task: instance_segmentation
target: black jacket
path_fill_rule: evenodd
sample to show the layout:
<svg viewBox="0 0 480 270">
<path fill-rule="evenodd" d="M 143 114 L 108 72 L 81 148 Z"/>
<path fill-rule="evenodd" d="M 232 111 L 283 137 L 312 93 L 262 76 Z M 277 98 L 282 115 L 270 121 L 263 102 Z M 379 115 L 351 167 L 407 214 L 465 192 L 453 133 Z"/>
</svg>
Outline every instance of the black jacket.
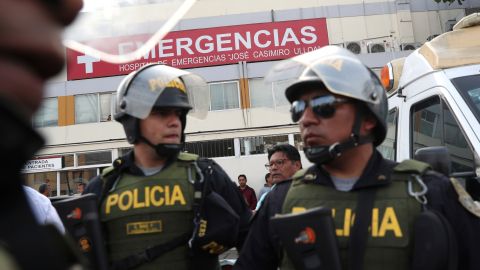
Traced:
<svg viewBox="0 0 480 270">
<path fill-rule="evenodd" d="M 0 191 L 0 214 L 2 218 L 0 222 L 0 254 L 7 257 L 13 256 L 13 261 L 22 269 L 68 269 L 74 264 L 78 263 L 78 259 L 61 234 L 48 226 L 39 225 L 34 216 L 22 186 L 22 177 L 20 173 L 23 166 L 43 145 L 43 140 L 37 132 L 31 128 L 31 124 L 12 103 L 0 97 L 0 122 L 4 131 L 0 133 L 0 159 L 2 163 L 2 187 Z"/>
<path fill-rule="evenodd" d="M 458 269 L 472 270 L 480 268 L 480 257 L 476 253 L 480 240 L 480 219 L 469 212 L 458 202 L 458 197 L 447 177 L 434 172 L 430 172 L 422 177 L 428 188 L 427 198 L 429 207 L 441 213 L 452 225 L 458 245 Z M 276 213 L 281 213 L 283 204 L 291 183 L 291 180 L 277 184 L 267 195 L 261 207 L 257 212 L 252 220 L 250 231 L 242 251 L 234 267 L 237 270 L 276 270 L 281 261 L 283 253 L 278 238 L 273 235 L 269 221 Z M 379 175 L 389 176 L 396 163 L 383 158 L 380 153 L 375 152 L 368 164 L 363 174 L 355 184 L 351 192 L 365 188 L 374 188 L 387 184 L 392 180 L 387 177 L 386 181 L 376 181 Z M 307 170 L 316 172 L 317 177 L 314 181 L 315 184 L 324 185 L 334 188 L 332 181 L 327 172 L 317 166 L 313 166 Z"/>
</svg>

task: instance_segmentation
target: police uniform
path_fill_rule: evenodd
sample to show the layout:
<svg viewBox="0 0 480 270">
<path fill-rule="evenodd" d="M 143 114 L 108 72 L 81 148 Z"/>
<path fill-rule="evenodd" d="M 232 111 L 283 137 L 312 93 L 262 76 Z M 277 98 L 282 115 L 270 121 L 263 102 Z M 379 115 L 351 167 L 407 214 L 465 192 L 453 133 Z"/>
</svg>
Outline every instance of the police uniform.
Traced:
<svg viewBox="0 0 480 270">
<path fill-rule="evenodd" d="M 269 219 L 277 213 L 288 213 L 317 206 L 323 206 L 332 208 L 337 239 L 339 240 L 340 254 L 343 269 L 347 269 L 347 261 L 348 241 L 351 231 L 359 191 L 367 189 L 376 189 L 376 197 L 372 211 L 372 217 L 364 260 L 364 269 L 410 269 L 412 256 L 413 230 L 413 223 L 415 218 L 420 212 L 420 204 L 412 197 L 407 194 L 405 182 L 392 180 L 392 171 L 396 164 L 383 158 L 380 153 L 375 152 L 363 173 L 350 192 L 341 192 L 336 190 L 327 172 L 317 166 L 310 167 L 304 174 L 290 182 L 281 183 L 267 195 L 265 202 L 255 216 L 246 242 L 234 269 L 289 269 L 293 268 L 279 243 L 278 237 L 273 234 Z M 427 198 L 429 209 L 438 211 L 447 219 L 452 226 L 458 245 L 458 269 L 480 269 L 480 259 L 475 250 L 480 240 L 480 220 L 461 205 L 458 201 L 458 195 L 446 177 L 436 173 L 430 172 L 422 177 L 428 188 Z"/>
<path fill-rule="evenodd" d="M 193 211 L 192 207 L 194 189 L 192 184 L 189 180 L 189 172 L 192 168 L 192 161 L 196 159 L 193 154 L 180 153 L 175 159 L 171 161 L 159 172 L 150 176 L 145 176 L 141 170 L 133 163 L 133 151 L 116 162 L 115 168 L 120 174 L 114 184 L 100 203 L 101 220 L 106 232 L 106 245 L 110 262 L 119 261 L 131 255 L 140 253 L 150 247 L 164 243 L 185 234 L 190 238 L 193 231 Z M 209 183 L 211 189 L 221 195 L 240 217 L 240 230 L 236 248 L 240 248 L 247 232 L 250 213 L 241 195 L 234 184 L 219 166 L 215 164 L 213 168 L 215 177 Z M 189 269 L 192 260 L 192 256 L 186 242 L 148 263 L 142 265 L 137 269 Z M 197 269 L 218 269 L 218 258 L 214 255 L 199 255 L 195 260 Z M 100 196 L 102 192 L 102 177 L 96 177 L 87 187 L 85 193 L 95 193 Z"/>
</svg>

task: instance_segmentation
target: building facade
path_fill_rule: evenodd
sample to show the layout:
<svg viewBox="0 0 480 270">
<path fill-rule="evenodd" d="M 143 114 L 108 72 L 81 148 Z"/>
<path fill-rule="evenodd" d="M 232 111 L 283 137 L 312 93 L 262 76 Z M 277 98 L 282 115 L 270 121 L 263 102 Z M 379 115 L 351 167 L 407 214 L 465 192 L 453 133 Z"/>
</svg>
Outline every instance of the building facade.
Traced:
<svg viewBox="0 0 480 270">
<path fill-rule="evenodd" d="M 279 85 L 265 84 L 263 78 L 269 69 L 280 60 L 331 44 L 344 47 L 357 54 L 364 63 L 378 73 L 382 66 L 390 60 L 405 56 L 426 41 L 449 30 L 461 17 L 480 10 L 480 0 L 466 0 L 461 4 L 438 4 L 431 0 L 400 0 L 396 1 L 360 0 L 336 1 L 330 0 L 304 1 L 216 1 L 211 0 L 199 2 L 160 43 L 141 59 L 133 63 L 117 65 L 106 63 L 85 54 L 67 50 L 67 68 L 63 73 L 48 83 L 44 103 L 32 123 L 46 138 L 46 146 L 26 166 L 24 172 L 27 185 L 37 188 L 48 179 L 54 196 L 75 192 L 76 183 L 86 182 L 130 149 L 121 125 L 113 120 L 116 88 L 125 75 L 148 63 L 160 62 L 197 73 L 208 81 L 210 94 L 210 110 L 206 119 L 189 118 L 186 130 L 186 151 L 213 158 L 223 166 L 235 182 L 238 174 L 246 174 L 250 185 L 258 190 L 263 185 L 266 160 L 266 149 L 278 143 L 289 143 L 303 149 L 297 125 L 291 122 L 288 103 Z M 119 50 L 126 50 L 141 43 L 143 36 L 126 34 L 121 37 L 104 39 L 103 42 L 116 44 Z M 304 158 L 304 166 L 309 162 Z"/>
</svg>

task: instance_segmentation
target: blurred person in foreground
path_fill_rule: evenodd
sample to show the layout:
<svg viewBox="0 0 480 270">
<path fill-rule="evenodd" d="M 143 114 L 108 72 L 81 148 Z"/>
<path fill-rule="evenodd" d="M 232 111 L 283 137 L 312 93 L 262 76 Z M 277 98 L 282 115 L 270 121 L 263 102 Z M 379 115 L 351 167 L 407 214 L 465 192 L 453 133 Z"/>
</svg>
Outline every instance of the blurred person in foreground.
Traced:
<svg viewBox="0 0 480 270">
<path fill-rule="evenodd" d="M 0 136 L 0 152 L 2 156 L 2 188 L 0 194 L 0 213 L 2 217 L 0 224 L 0 265 L 0 269 L 65 269 L 77 265 L 77 261 L 61 235 L 53 226 L 40 226 L 35 219 L 24 192 L 20 171 L 24 164 L 43 146 L 44 142 L 40 135 L 32 129 L 31 118 L 42 102 L 45 81 L 60 71 L 65 63 L 64 52 L 61 42 L 62 28 L 72 22 L 82 5 L 82 0 L 59 1 L 53 2 L 28 0 L 30 1 L 2 0 L 0 6 L 0 122 L 4 131 Z"/>
</svg>

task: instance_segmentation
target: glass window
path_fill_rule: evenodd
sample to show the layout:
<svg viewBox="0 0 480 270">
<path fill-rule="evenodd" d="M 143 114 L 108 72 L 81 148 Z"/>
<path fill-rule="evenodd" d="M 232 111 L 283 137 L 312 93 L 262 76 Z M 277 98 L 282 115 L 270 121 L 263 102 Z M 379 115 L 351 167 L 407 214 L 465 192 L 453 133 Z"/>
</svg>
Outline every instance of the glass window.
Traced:
<svg viewBox="0 0 480 270">
<path fill-rule="evenodd" d="M 92 152 L 78 153 L 77 156 L 77 166 L 82 166 L 100 164 L 110 164 L 112 161 L 112 155 L 111 151 L 99 151 L 97 152 Z"/>
<path fill-rule="evenodd" d="M 252 154 L 260 154 L 267 153 L 267 150 L 275 145 L 288 143 L 288 135 L 278 135 L 276 136 L 258 136 L 254 137 L 240 138 L 240 149 L 241 155 Z"/>
<path fill-rule="evenodd" d="M 63 171 L 60 172 L 60 195 L 72 195 L 77 193 L 77 186 L 79 183 L 83 183 L 87 184 L 91 179 L 97 175 L 97 168 L 90 168 L 86 169 L 77 170 Z"/>
<path fill-rule="evenodd" d="M 477 119 L 477 121 L 480 121 L 480 75 L 474 75 L 470 76 L 460 77 L 452 79 L 452 82 L 459 91 L 463 97 Z"/>
<path fill-rule="evenodd" d="M 118 151 L 118 156 L 121 157 L 125 155 L 134 148 L 132 147 L 128 147 L 126 148 L 119 148 Z"/>
<path fill-rule="evenodd" d="M 465 137 L 461 129 L 456 120 L 445 103 L 441 101 L 439 97 L 435 97 L 417 104 L 412 107 L 412 113 L 411 117 L 413 134 L 412 133 L 413 148 L 412 155 L 419 148 L 430 146 L 446 146 L 449 152 L 452 163 L 452 172 L 473 172 L 474 168 L 473 158 L 473 154 Z"/>
<path fill-rule="evenodd" d="M 381 152 L 384 157 L 388 159 L 395 160 L 396 148 L 396 139 L 398 112 L 398 108 L 393 108 L 395 109 L 390 110 L 387 116 L 387 132 L 386 137 L 382 144 L 377 147 L 377 149 Z"/>
<path fill-rule="evenodd" d="M 233 156 L 235 155 L 234 146 L 234 139 L 223 139 L 221 140 L 204 141 L 198 142 L 189 142 L 185 143 L 185 151 L 187 152 L 196 154 L 200 156 L 209 158 L 216 157 Z"/>
<path fill-rule="evenodd" d="M 239 89 L 238 82 L 224 82 L 222 83 L 213 83 L 209 84 L 210 90 L 211 110 L 213 111 L 218 110 L 235 109 L 239 108 Z"/>
<path fill-rule="evenodd" d="M 262 78 L 249 79 L 250 100 L 251 108 L 262 107 L 266 107 L 273 108 L 274 106 L 273 100 L 272 89 L 270 85 L 266 84 Z"/>
<path fill-rule="evenodd" d="M 98 94 L 87 94 L 85 95 L 79 95 L 75 96 L 75 124 L 97 122 L 99 121 L 98 102 Z"/>
<path fill-rule="evenodd" d="M 64 167 L 73 167 L 75 166 L 74 161 L 74 155 L 72 154 L 68 154 L 63 156 Z"/>
<path fill-rule="evenodd" d="M 294 134 L 294 145 L 299 151 L 303 151 L 304 145 L 303 141 L 301 137 L 301 134 L 297 133 L 298 134 Z"/>
<path fill-rule="evenodd" d="M 287 86 L 292 82 L 288 80 L 285 81 L 279 81 L 272 84 L 274 96 L 274 100 L 276 107 L 285 106 L 289 107 L 290 105 L 285 95 L 285 90 Z"/>
<path fill-rule="evenodd" d="M 110 93 L 106 93 L 104 94 L 100 94 L 100 121 L 103 122 L 107 121 L 111 121 L 112 119 L 115 103 L 115 98 L 116 98 L 115 94 Z"/>
<path fill-rule="evenodd" d="M 29 186 L 38 191 L 40 186 L 41 185 L 45 183 L 46 184 L 50 187 L 50 196 L 57 196 L 57 172 L 53 171 L 54 172 L 44 172 L 34 173 L 24 174 L 25 184 L 25 185 Z"/>
<path fill-rule="evenodd" d="M 48 98 L 44 99 L 40 108 L 35 114 L 33 118 L 33 126 L 36 127 L 41 127 L 58 126 L 58 101 L 56 97 L 54 98 Z"/>
</svg>

